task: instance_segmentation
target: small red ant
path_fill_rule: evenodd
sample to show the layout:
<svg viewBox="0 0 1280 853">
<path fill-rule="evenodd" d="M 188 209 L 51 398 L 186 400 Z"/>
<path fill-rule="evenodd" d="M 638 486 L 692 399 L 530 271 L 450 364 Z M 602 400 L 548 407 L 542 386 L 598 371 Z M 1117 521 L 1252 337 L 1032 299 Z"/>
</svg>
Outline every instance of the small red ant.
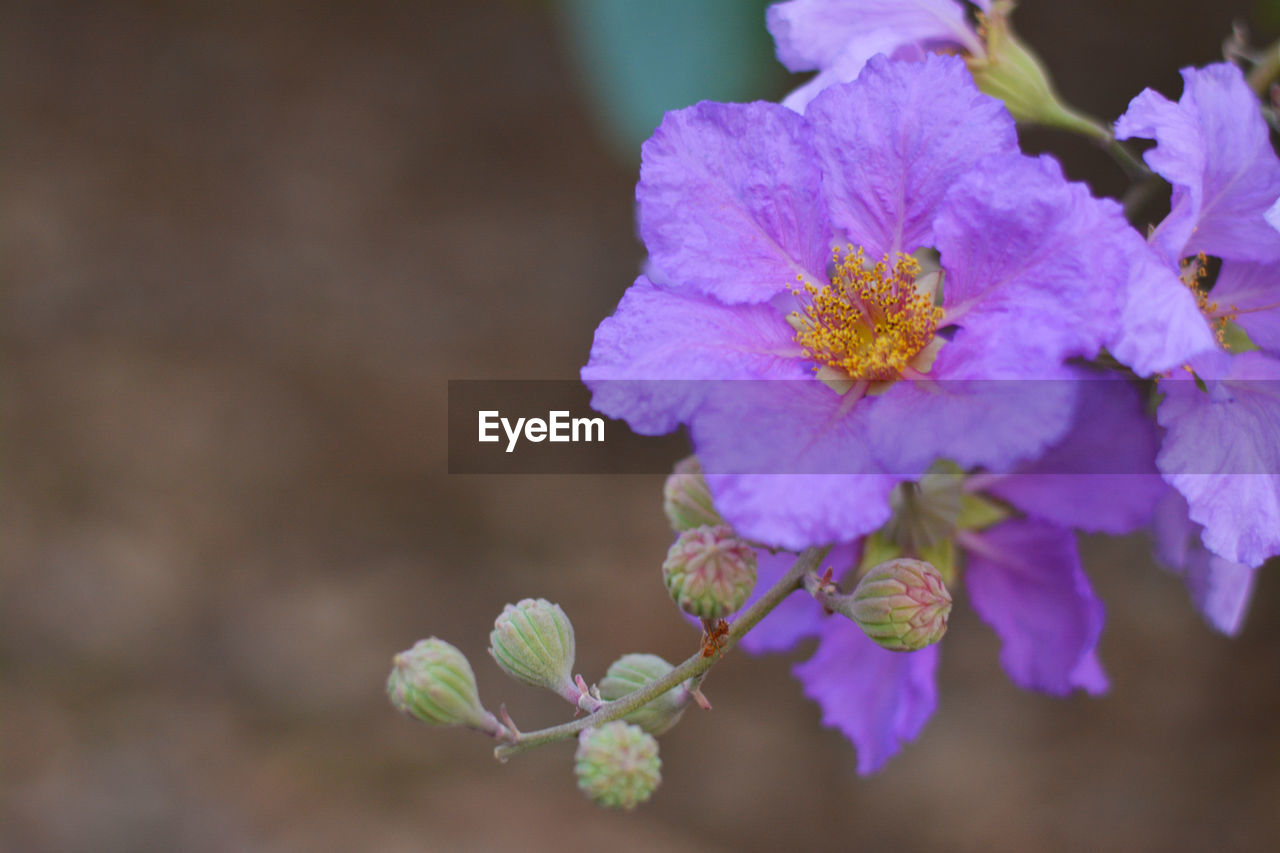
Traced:
<svg viewBox="0 0 1280 853">
<path fill-rule="evenodd" d="M 702 657 L 709 658 L 720 653 L 724 646 L 729 629 L 728 622 L 724 619 L 719 619 L 713 629 L 709 627 L 704 631 Z"/>
</svg>

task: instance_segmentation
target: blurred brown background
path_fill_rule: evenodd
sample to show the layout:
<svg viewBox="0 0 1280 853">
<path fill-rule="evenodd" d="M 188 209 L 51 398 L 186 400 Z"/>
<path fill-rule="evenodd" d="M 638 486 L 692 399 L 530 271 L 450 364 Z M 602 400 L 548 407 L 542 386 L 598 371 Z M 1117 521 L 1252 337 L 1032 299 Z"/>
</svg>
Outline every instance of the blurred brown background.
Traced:
<svg viewBox="0 0 1280 853">
<path fill-rule="evenodd" d="M 655 477 L 450 477 L 445 473 L 444 406 L 448 378 L 572 378 L 586 356 L 595 324 L 611 310 L 642 260 L 631 230 L 634 169 L 602 143 L 561 25 L 545 4 L 492 0 L 464 3 L 5 3 L 0 27 L 3 263 L 0 522 L 0 850 L 83 853 L 153 851 L 649 850 L 1267 850 L 1280 835 L 1280 576 L 1265 571 L 1243 636 L 1227 641 L 1200 623 L 1178 582 L 1151 565 L 1143 539 L 1091 543 L 1090 571 L 1110 610 L 1102 651 L 1115 685 L 1108 698 L 1056 701 L 1016 690 L 998 670 L 996 640 L 962 604 L 943 654 L 940 709 L 920 739 L 878 776 L 858 780 L 849 744 L 820 725 L 781 658 L 729 657 L 707 683 L 716 711 L 692 714 L 664 740 L 665 782 L 652 803 L 628 816 L 598 812 L 575 792 L 568 744 L 494 764 L 481 737 L 427 729 L 395 714 L 382 693 L 392 653 L 431 633 L 451 640 L 471 656 L 487 703 L 508 702 L 524 728 L 559 721 L 560 701 L 505 680 L 484 654 L 492 618 L 506 601 L 537 594 L 561 602 L 578 626 L 580 669 L 593 678 L 619 653 L 647 649 L 678 660 L 697 643 L 668 602 L 656 574 L 668 540 Z M 1144 84 L 1178 94 L 1177 66 L 1212 61 L 1230 22 L 1249 2 L 1026 3 L 1016 21 L 1053 67 L 1067 97 L 1111 119 Z M 1105 193 L 1119 190 L 1118 171 L 1087 144 L 1031 133 Z"/>
</svg>

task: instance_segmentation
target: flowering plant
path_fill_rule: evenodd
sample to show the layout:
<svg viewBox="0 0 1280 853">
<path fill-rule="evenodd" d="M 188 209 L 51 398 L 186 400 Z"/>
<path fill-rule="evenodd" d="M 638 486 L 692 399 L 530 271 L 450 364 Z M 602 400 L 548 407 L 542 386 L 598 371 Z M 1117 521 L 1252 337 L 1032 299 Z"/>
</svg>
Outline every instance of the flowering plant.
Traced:
<svg viewBox="0 0 1280 853">
<path fill-rule="evenodd" d="M 574 671 L 574 631 L 562 609 L 539 598 L 508 606 L 494 627 L 491 653 L 510 676 L 554 691 L 588 716 L 537 732 L 521 733 L 508 713 L 483 710 L 468 663 L 439 639 L 398 656 L 388 687 L 394 704 L 426 722 L 465 724 L 499 739 L 498 757 L 576 735 L 579 785 L 597 803 L 631 808 L 648 797 L 661 776 L 656 741 L 693 704 L 710 707 L 701 687 L 708 669 L 739 641 L 750 651 L 784 651 L 803 638 L 817 638 L 815 655 L 794 670 L 806 693 L 856 746 L 859 772 L 875 772 L 920 731 L 936 707 L 935 669 L 957 589 L 1001 640 L 1000 662 L 1016 685 L 1056 695 L 1109 688 L 1097 647 L 1105 614 L 1077 552 L 1076 534 L 1152 530 L 1160 559 L 1184 577 L 1194 602 L 1217 630 L 1239 629 L 1257 566 L 1280 551 L 1280 214 L 1280 168 L 1258 96 L 1275 64 L 1259 64 L 1250 81 L 1230 63 L 1182 71 L 1186 89 L 1177 104 L 1146 90 L 1112 128 L 1063 103 L 1035 54 L 1015 36 L 1007 0 L 790 0 L 771 7 L 766 18 L 785 66 L 818 73 L 782 103 L 702 103 L 669 113 L 643 148 L 636 212 L 649 263 L 598 330 L 582 377 L 599 411 L 651 436 L 686 426 L 697 457 L 678 464 L 663 493 L 677 539 L 661 569 L 674 602 L 703 629 L 699 648 L 677 667 L 651 655 L 626 655 L 594 687 Z M 1125 206 L 1068 180 L 1054 159 L 1021 152 L 1015 123 L 1038 123 L 1091 138 L 1114 156 L 1141 194 L 1171 184 L 1171 212 L 1145 236 L 1128 221 Z M 1140 161 L 1122 142 L 1137 136 L 1156 140 Z"/>
</svg>

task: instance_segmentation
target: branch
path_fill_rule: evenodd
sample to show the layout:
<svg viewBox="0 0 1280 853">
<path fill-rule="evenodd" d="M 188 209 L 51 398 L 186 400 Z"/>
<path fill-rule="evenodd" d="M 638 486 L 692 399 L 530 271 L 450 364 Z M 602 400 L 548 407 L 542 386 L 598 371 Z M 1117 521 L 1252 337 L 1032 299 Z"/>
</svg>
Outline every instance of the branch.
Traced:
<svg viewBox="0 0 1280 853">
<path fill-rule="evenodd" d="M 700 650 L 664 676 L 616 700 L 607 703 L 588 716 L 556 726 L 517 735 L 514 742 L 498 746 L 494 752 L 495 758 L 504 762 L 513 755 L 541 745 L 570 738 L 583 730 L 622 718 L 690 678 L 700 677 L 717 662 L 718 657 L 704 657 Z M 755 626 L 788 595 L 799 588 L 805 575 L 816 569 L 828 552 L 830 547 L 806 549 L 782 577 L 731 624 L 724 646 L 725 652 L 733 648 L 739 639 Z"/>
</svg>

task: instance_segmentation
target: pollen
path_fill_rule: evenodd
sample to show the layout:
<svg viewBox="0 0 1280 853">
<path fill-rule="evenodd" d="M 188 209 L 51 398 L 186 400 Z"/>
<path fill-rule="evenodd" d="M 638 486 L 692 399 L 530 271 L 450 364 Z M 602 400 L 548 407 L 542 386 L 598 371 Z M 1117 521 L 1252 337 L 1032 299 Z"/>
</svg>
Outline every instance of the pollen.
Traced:
<svg viewBox="0 0 1280 853">
<path fill-rule="evenodd" d="M 1196 300 L 1197 307 L 1209 322 L 1220 345 L 1226 348 L 1226 332 L 1228 325 L 1234 315 L 1234 310 L 1221 311 L 1218 302 L 1211 300 L 1204 280 L 1208 272 L 1208 260 L 1206 254 L 1202 252 L 1193 257 L 1185 258 L 1180 263 L 1180 272 L 1179 277 L 1183 284 L 1191 290 Z"/>
<path fill-rule="evenodd" d="M 861 248 L 834 249 L 830 284 L 818 287 L 806 281 L 792 291 L 809 299 L 803 309 L 791 313 L 789 321 L 796 332 L 795 339 L 820 375 L 826 368 L 841 371 L 851 379 L 878 382 L 895 380 L 932 341 L 944 313 L 935 303 L 933 288 L 918 286 L 927 279 L 937 283 L 937 276 L 920 278 L 921 266 L 915 258 L 898 253 L 890 266 L 890 257 L 869 265 Z"/>
</svg>

